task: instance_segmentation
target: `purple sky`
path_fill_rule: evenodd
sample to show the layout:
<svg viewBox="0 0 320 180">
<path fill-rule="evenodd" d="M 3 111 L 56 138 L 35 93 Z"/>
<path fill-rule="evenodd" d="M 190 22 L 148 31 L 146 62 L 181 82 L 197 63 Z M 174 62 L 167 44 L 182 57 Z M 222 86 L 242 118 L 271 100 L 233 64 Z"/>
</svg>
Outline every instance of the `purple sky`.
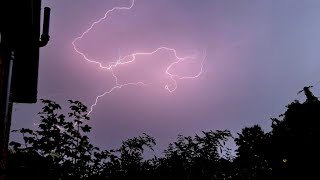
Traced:
<svg viewBox="0 0 320 180">
<path fill-rule="evenodd" d="M 137 0 L 132 10 L 114 11 L 108 18 L 97 25 L 84 38 L 77 42 L 79 49 L 91 58 L 106 64 L 117 58 L 137 52 L 149 52 L 161 46 L 175 48 L 179 56 L 187 56 L 197 52 L 201 54 L 205 48 L 207 53 L 201 76 L 196 79 L 180 80 L 176 91 L 170 93 L 163 88 L 167 78 L 163 73 L 165 69 L 174 59 L 171 52 L 160 52 L 151 56 L 138 57 L 134 64 L 122 66 L 114 71 L 123 83 L 135 81 L 151 82 L 153 86 L 128 86 L 101 98 L 91 114 L 92 137 L 93 143 L 103 148 L 118 146 L 122 140 L 133 137 L 145 132 L 155 137 L 160 148 L 164 147 L 174 140 L 178 134 L 193 135 L 203 130 L 228 129 L 234 133 L 238 132 L 244 127 L 260 123 L 266 130 L 270 125 L 270 117 L 281 114 L 288 103 L 295 99 L 303 100 L 303 96 L 296 93 L 307 85 L 312 85 L 320 80 L 320 10 L 320 0 L 258 0 Z M 116 6 L 130 6 L 131 0 L 79 0 L 75 1 L 55 0 L 43 0 L 43 6 L 51 7 L 51 22 L 50 33 L 51 39 L 48 45 L 41 49 L 40 61 L 38 97 L 54 100 L 67 108 L 67 99 L 79 100 L 90 106 L 94 103 L 96 96 L 113 87 L 115 83 L 110 71 L 102 70 L 96 65 L 86 61 L 73 50 L 72 41 L 79 36 L 107 11 Z M 41 104 L 16 104 L 14 108 L 12 129 L 31 127 L 40 120 L 36 114 L 41 110 Z M 194 75 L 200 70 L 199 57 L 187 64 L 180 64 L 172 69 L 174 72 L 186 75 Z M 13 133 L 12 138 L 17 138 Z"/>
</svg>

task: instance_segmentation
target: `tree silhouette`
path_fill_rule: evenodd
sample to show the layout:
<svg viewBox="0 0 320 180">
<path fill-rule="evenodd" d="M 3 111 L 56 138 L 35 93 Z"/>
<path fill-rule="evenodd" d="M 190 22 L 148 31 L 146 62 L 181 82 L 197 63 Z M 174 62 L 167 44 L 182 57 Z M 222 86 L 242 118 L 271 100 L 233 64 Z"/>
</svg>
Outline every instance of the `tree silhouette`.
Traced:
<svg viewBox="0 0 320 180">
<path fill-rule="evenodd" d="M 318 176 L 317 170 L 319 166 L 314 164 L 320 160 L 319 152 L 320 128 L 320 103 L 307 86 L 304 90 L 307 98 L 305 102 L 301 103 L 296 100 L 287 106 L 287 111 L 281 116 L 284 120 L 273 119 L 272 132 L 272 140 L 271 140 L 273 149 L 270 156 L 273 157 L 274 167 L 277 173 L 275 173 L 278 177 L 290 179 L 300 177 L 306 179 L 312 179 Z"/>
<path fill-rule="evenodd" d="M 227 179 L 227 169 L 225 163 L 228 161 L 222 157 L 221 158 L 221 154 L 224 149 L 225 142 L 231 137 L 231 133 L 226 130 L 224 131 L 215 131 L 202 132 L 204 136 L 197 135 L 194 137 L 189 136 L 185 137 L 181 135 L 178 137 L 177 141 L 170 145 L 165 151 L 165 158 L 163 158 L 160 167 L 162 174 L 166 174 L 165 178 L 174 179 L 172 178 L 179 179 Z"/>
<path fill-rule="evenodd" d="M 11 149 L 9 159 L 8 179 L 47 179 L 51 180 L 66 179 L 108 180 L 129 179 L 136 179 L 145 180 L 150 179 L 209 180 L 255 180 L 278 179 L 313 179 L 318 176 L 318 167 L 316 163 L 320 162 L 319 150 L 320 130 L 319 122 L 320 116 L 320 101 L 309 91 L 310 86 L 303 89 L 306 96 L 306 101 L 302 103 L 296 100 L 288 105 L 285 113 L 277 118 L 272 118 L 272 131 L 267 133 L 258 125 L 243 128 L 234 140 L 237 146 L 236 157 L 233 157 L 225 143 L 232 138 L 230 131 L 204 131 L 194 136 L 185 136 L 179 135 L 176 141 L 172 143 L 165 149 L 162 157 L 155 157 L 147 160 L 142 156 L 146 148 L 152 150 L 156 144 L 155 139 L 146 134 L 123 141 L 119 148 L 107 150 L 101 150 L 90 143 L 89 135 L 91 128 L 88 124 L 87 107 L 78 101 L 70 101 L 70 112 L 66 115 L 59 113 L 61 109 L 60 105 L 50 100 L 42 100 L 44 106 L 39 114 L 41 119 L 38 129 L 34 130 L 22 128 L 14 131 L 22 135 L 23 143 L 15 142 L 10 143 Z"/>
<path fill-rule="evenodd" d="M 25 154 L 34 155 L 31 157 L 35 157 L 39 156 L 44 158 L 51 163 L 52 172 L 58 172 L 61 174 L 51 175 L 55 177 L 71 177 L 78 178 L 87 177 L 91 172 L 90 164 L 93 164 L 91 156 L 97 148 L 90 144 L 88 136 L 86 134 L 90 132 L 91 127 L 83 122 L 89 120 L 87 113 L 87 109 L 83 104 L 78 101 L 69 101 L 71 113 L 68 113 L 69 120 L 67 120 L 65 115 L 56 112 L 61 109 L 60 105 L 50 100 L 41 100 L 44 105 L 40 114 L 41 119 L 38 130 L 34 131 L 29 129 L 14 130 L 20 132 L 23 136 L 24 143 L 23 147 L 20 143 L 14 142 L 9 143 L 13 146 L 14 153 L 19 154 Z"/>
<path fill-rule="evenodd" d="M 255 125 L 252 127 L 242 129 L 242 133 L 238 133 L 238 137 L 234 139 L 238 146 L 237 153 L 237 157 L 234 162 L 236 164 L 238 176 L 242 179 L 252 180 L 259 179 L 270 179 L 271 167 L 268 157 L 268 152 L 270 145 L 270 134 L 266 134 L 259 125 Z"/>
</svg>

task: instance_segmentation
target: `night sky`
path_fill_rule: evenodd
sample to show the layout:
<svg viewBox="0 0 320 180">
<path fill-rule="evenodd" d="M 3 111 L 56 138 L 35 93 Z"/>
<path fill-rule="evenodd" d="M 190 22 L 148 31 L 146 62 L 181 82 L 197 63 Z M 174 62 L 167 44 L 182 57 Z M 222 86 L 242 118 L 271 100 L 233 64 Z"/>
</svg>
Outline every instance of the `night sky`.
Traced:
<svg viewBox="0 0 320 180">
<path fill-rule="evenodd" d="M 258 1 L 250 0 L 136 0 L 131 10 L 116 10 L 109 14 L 107 18 L 98 24 L 77 43 L 77 47 L 89 57 L 107 65 L 120 57 L 139 52 L 150 52 L 161 46 L 173 48 L 177 51 L 177 55 L 182 57 L 196 54 L 195 58 L 185 63 L 175 65 L 171 71 L 182 76 L 191 76 L 200 72 L 203 53 L 206 52 L 201 75 L 194 79 L 177 80 L 177 88 L 172 94 L 163 87 L 168 83 L 172 83 L 164 72 L 166 67 L 175 60 L 172 53 L 168 51 L 160 51 L 152 55 L 139 56 L 134 63 L 121 66 L 113 70 L 121 83 L 142 81 L 151 84 L 146 86 L 127 86 L 116 90 L 100 99 L 90 115 L 91 119 L 90 124 L 93 128 L 91 138 L 94 144 L 103 148 L 111 148 L 119 145 L 121 141 L 141 134 L 145 132 L 156 138 L 159 151 L 175 140 L 178 134 L 193 135 L 204 130 L 229 129 L 234 134 L 246 126 L 259 124 L 268 131 L 271 123 L 270 117 L 283 113 L 287 104 L 295 99 L 304 100 L 303 94 L 296 95 L 304 86 L 312 85 L 320 80 L 320 0 L 262 0 Z M 43 0 L 43 6 L 51 7 L 50 41 L 48 45 L 41 49 L 40 57 L 38 98 L 51 99 L 68 108 L 68 99 L 79 100 L 89 107 L 94 103 L 96 97 L 116 85 L 112 73 L 84 60 L 73 48 L 72 42 L 91 26 L 93 22 L 101 18 L 109 10 L 115 7 L 130 7 L 131 0 Z M 25 127 L 34 128 L 34 123 L 40 122 L 37 114 L 41 109 L 41 103 L 35 104 L 15 104 L 13 115 L 12 129 Z M 313 90 L 319 92 L 319 83 Z M 18 135 L 12 134 L 11 138 L 16 139 Z"/>
</svg>

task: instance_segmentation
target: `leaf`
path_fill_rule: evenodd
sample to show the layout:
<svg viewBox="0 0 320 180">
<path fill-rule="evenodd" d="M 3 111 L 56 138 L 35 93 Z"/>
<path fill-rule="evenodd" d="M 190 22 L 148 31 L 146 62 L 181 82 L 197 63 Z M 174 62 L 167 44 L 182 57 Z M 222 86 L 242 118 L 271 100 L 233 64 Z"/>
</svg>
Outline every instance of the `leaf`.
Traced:
<svg viewBox="0 0 320 180">
<path fill-rule="evenodd" d="M 90 132 L 91 127 L 87 125 L 86 125 L 82 127 L 81 128 L 83 132 Z"/>
<path fill-rule="evenodd" d="M 11 146 L 21 147 L 21 144 L 13 141 L 8 144 Z"/>
<path fill-rule="evenodd" d="M 34 132 L 32 130 L 23 128 L 21 130 L 20 128 L 20 133 L 25 133 L 32 134 Z"/>
</svg>

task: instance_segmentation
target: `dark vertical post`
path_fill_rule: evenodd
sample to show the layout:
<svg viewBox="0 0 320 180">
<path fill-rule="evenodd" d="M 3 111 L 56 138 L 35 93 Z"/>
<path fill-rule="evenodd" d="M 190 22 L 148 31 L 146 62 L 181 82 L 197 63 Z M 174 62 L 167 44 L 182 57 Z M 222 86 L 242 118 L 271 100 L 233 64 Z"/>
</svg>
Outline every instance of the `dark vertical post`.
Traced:
<svg viewBox="0 0 320 180">
<path fill-rule="evenodd" d="M 9 47 L 7 42 L 7 38 L 5 34 L 1 34 L 0 53 L 0 180 L 1 180 L 5 179 L 8 151 L 8 146 L 9 134 L 11 122 L 11 116 L 12 104 L 9 104 L 10 93 L 11 81 L 12 63 L 11 52 L 12 52 Z"/>
</svg>

